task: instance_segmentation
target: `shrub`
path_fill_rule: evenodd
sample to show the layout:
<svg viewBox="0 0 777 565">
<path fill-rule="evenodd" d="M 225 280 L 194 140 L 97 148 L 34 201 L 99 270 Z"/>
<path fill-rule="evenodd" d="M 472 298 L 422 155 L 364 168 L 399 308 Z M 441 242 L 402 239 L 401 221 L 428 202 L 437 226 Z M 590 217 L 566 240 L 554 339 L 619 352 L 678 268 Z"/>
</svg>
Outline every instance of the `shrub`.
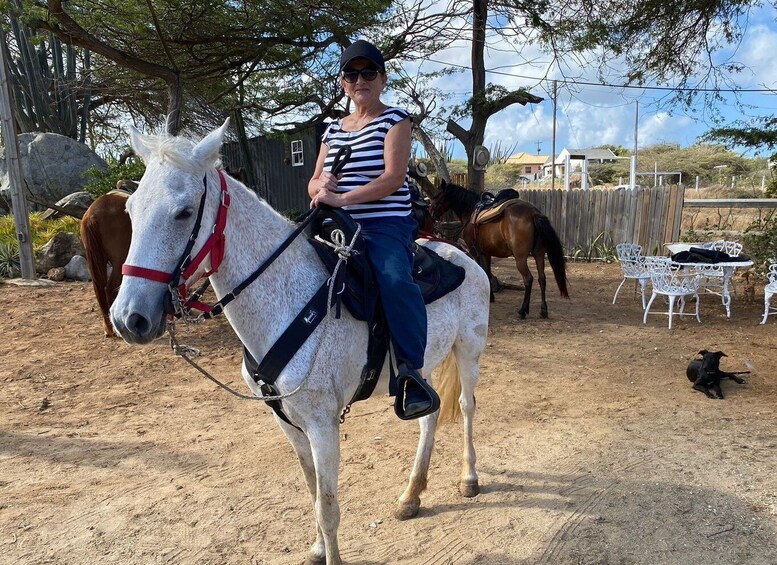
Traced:
<svg viewBox="0 0 777 565">
<path fill-rule="evenodd" d="M 0 240 L 0 278 L 13 278 L 21 276 L 21 268 L 20 257 L 17 245 L 15 241 L 8 243 Z"/>
<path fill-rule="evenodd" d="M 744 246 L 754 263 L 757 272 L 763 275 L 768 267 L 769 261 L 777 261 L 777 218 L 773 214 L 764 218 L 760 218 L 754 221 L 745 231 L 743 237 Z"/>
<path fill-rule="evenodd" d="M 95 167 L 93 167 L 86 171 L 86 176 L 90 179 L 84 187 L 84 190 L 96 198 L 115 189 L 118 181 L 123 180 L 128 180 L 139 181 L 145 171 L 145 166 L 140 160 L 132 159 L 123 164 L 116 162 L 109 162 L 107 171 L 103 171 Z"/>
<path fill-rule="evenodd" d="M 29 218 L 31 237 L 34 251 L 38 252 L 42 246 L 46 244 L 56 233 L 63 232 L 72 233 L 79 236 L 80 220 L 72 217 L 65 217 L 57 219 L 52 219 L 44 220 L 40 212 L 30 213 Z M 12 246 L 16 249 L 17 245 L 16 229 L 13 216 L 8 215 L 0 217 L 0 242 L 7 247 Z"/>
</svg>

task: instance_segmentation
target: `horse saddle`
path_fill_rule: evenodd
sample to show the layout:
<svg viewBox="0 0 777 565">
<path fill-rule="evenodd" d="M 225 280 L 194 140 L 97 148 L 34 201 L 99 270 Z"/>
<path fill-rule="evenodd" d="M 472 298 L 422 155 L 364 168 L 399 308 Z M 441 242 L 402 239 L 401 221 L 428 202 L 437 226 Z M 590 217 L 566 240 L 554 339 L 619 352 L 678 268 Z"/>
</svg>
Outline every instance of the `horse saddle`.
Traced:
<svg viewBox="0 0 777 565">
<path fill-rule="evenodd" d="M 359 236 L 354 243 L 352 252 L 345 265 L 340 267 L 333 282 L 338 296 L 354 318 L 368 323 L 369 333 L 367 364 L 363 367 L 361 383 L 351 402 L 367 399 L 372 394 L 384 363 L 390 339 L 390 335 L 385 319 L 374 274 L 367 258 L 366 246 Z M 413 250 L 413 277 L 421 290 L 425 304 L 430 304 L 461 285 L 465 276 L 465 269 L 444 259 L 429 249 L 414 243 Z M 345 242 L 350 243 L 354 238 L 357 228 L 356 223 L 346 211 L 323 207 L 309 233 L 309 241 L 329 271 L 333 273 L 339 258 L 333 248 L 315 239 L 315 235 L 332 242 L 332 233 L 337 229 L 343 232 Z M 334 307 L 339 309 L 339 303 Z"/>
<path fill-rule="evenodd" d="M 343 273 L 338 272 L 336 284 L 336 289 L 346 307 L 355 318 L 362 321 L 372 320 L 378 296 L 378 291 L 373 272 L 368 260 L 364 242 L 360 236 L 356 241 Z M 463 282 L 465 274 L 463 268 L 447 261 L 430 249 L 414 243 L 413 248 L 413 278 L 421 290 L 425 304 L 429 304 L 455 289 Z M 323 209 L 316 220 L 312 225 L 309 240 L 330 272 L 333 272 L 339 258 L 333 248 L 315 239 L 314 235 L 319 235 L 323 240 L 332 241 L 331 234 L 336 229 L 343 231 L 345 243 L 351 242 L 357 228 L 356 223 L 347 212 L 337 209 Z"/>
<path fill-rule="evenodd" d="M 519 198 L 519 192 L 513 189 L 505 189 L 494 195 L 489 192 L 483 192 L 480 199 L 475 208 L 473 222 L 480 224 L 494 221 L 500 217 L 506 208 L 514 204 Z"/>
</svg>

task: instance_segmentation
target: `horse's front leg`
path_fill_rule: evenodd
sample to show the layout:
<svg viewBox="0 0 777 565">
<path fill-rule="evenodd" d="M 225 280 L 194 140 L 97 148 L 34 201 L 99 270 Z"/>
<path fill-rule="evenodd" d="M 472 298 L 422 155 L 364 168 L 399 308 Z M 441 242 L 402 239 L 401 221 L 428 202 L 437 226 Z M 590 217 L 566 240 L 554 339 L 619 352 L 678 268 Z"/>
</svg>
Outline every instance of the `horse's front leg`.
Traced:
<svg viewBox="0 0 777 565">
<path fill-rule="evenodd" d="M 340 457 L 339 426 L 336 415 L 332 421 L 312 423 L 308 426 L 308 434 L 315 471 L 316 488 L 315 509 L 319 532 L 323 538 L 325 553 L 325 564 L 330 565 L 342 565 L 338 546 L 337 535 L 340 519 L 340 510 L 337 491 Z M 307 563 L 321 563 L 312 559 L 316 548 L 315 544 Z"/>
<path fill-rule="evenodd" d="M 406 520 L 414 517 L 418 514 L 420 507 L 420 495 L 427 487 L 428 470 L 434 445 L 434 437 L 438 421 L 439 411 L 419 419 L 420 435 L 414 465 L 410 475 L 409 483 L 399 499 L 399 503 L 394 516 L 400 520 Z"/>
<path fill-rule="evenodd" d="M 306 435 L 296 428 L 289 425 L 276 416 L 276 420 L 284 432 L 296 453 L 315 509 L 317 497 L 317 481 L 314 461 L 310 444 Z M 309 550 L 305 565 L 325 565 L 326 561 L 325 544 L 321 528 L 316 517 L 316 540 Z"/>
</svg>

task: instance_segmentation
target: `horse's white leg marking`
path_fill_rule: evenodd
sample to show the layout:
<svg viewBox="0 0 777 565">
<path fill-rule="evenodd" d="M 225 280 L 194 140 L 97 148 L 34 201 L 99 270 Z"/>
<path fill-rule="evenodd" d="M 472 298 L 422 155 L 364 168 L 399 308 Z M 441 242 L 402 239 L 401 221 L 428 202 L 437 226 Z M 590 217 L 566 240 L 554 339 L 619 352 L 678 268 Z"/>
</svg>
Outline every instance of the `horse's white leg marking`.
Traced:
<svg viewBox="0 0 777 565">
<path fill-rule="evenodd" d="M 289 425 L 276 416 L 275 419 L 284 432 L 296 453 L 309 491 L 311 496 L 314 507 L 316 503 L 317 482 L 314 462 L 310 443 L 307 437 L 297 429 Z M 318 563 L 325 564 L 325 545 L 321 527 L 319 526 L 317 517 L 314 514 L 316 525 L 316 538 L 314 543 L 309 549 L 306 563 L 312 565 Z"/>
<path fill-rule="evenodd" d="M 337 535 L 340 519 L 340 510 L 337 490 L 340 458 L 339 427 L 336 421 L 322 422 L 311 424 L 308 431 L 316 475 L 316 494 L 315 509 L 318 525 L 324 539 L 326 560 L 326 565 L 342 565 L 338 546 Z"/>
<path fill-rule="evenodd" d="M 434 439 L 439 413 L 439 411 L 431 415 L 419 419 L 420 435 L 414 464 L 408 485 L 399 499 L 399 505 L 395 512 L 395 517 L 400 520 L 410 519 L 417 515 L 420 507 L 420 495 L 427 487 L 427 476 L 434 444 Z"/>
<path fill-rule="evenodd" d="M 473 437 L 473 423 L 476 405 L 475 401 L 474 390 L 479 378 L 479 348 L 473 351 L 469 342 L 458 342 L 454 350 L 459 370 L 460 380 L 462 389 L 459 402 L 464 422 L 464 447 L 459 490 L 462 496 L 471 497 L 479 495 L 479 484 L 476 469 L 476 456 Z"/>
</svg>

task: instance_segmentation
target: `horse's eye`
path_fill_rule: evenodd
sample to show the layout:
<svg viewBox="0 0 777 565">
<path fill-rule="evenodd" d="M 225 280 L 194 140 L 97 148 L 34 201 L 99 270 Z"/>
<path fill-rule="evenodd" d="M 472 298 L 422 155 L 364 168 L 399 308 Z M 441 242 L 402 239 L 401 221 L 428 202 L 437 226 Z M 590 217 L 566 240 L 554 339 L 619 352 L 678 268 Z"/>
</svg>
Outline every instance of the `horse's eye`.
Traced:
<svg viewBox="0 0 777 565">
<path fill-rule="evenodd" d="M 192 210 L 187 208 L 179 212 L 175 217 L 176 220 L 184 220 L 190 218 L 192 215 Z"/>
</svg>

